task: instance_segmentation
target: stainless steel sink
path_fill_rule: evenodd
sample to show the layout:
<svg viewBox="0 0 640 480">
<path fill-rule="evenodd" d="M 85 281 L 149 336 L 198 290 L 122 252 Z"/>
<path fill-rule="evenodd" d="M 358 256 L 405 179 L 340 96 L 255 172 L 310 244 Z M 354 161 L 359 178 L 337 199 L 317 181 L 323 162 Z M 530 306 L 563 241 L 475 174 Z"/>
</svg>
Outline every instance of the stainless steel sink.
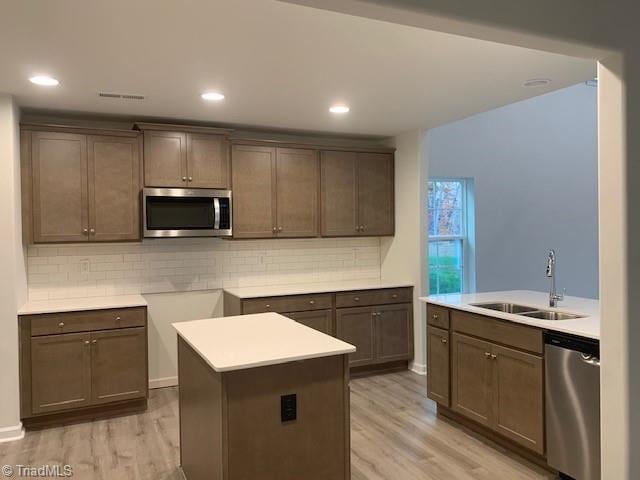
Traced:
<svg viewBox="0 0 640 480">
<path fill-rule="evenodd" d="M 585 317 L 583 315 L 579 315 L 553 311 L 535 311 L 531 312 L 522 313 L 522 315 L 527 317 L 545 320 L 554 320 L 552 321 L 561 320 L 567 320 L 583 318 Z"/>
<path fill-rule="evenodd" d="M 526 312 L 533 312 L 537 310 L 537 308 L 520 305 L 511 303 L 500 303 L 493 302 L 489 303 L 482 303 L 470 304 L 473 306 L 506 313 L 517 314 L 522 314 Z"/>
</svg>

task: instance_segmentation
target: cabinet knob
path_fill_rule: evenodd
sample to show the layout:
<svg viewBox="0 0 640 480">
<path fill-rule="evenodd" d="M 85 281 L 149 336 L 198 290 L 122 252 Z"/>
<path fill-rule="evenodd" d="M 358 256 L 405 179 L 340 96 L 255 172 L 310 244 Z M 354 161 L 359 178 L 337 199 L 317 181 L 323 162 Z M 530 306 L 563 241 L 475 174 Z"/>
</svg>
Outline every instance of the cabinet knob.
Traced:
<svg viewBox="0 0 640 480">
<path fill-rule="evenodd" d="M 88 228 L 83 228 L 83 233 L 86 234 L 88 233 Z"/>
<path fill-rule="evenodd" d="M 121 317 L 119 316 L 117 316 L 115 320 L 118 322 L 121 321 Z"/>
<path fill-rule="evenodd" d="M 434 320 L 438 320 L 439 319 L 439 315 L 437 314 L 433 314 L 432 317 Z"/>
<path fill-rule="evenodd" d="M 274 226 L 272 229 L 273 233 L 276 233 L 278 231 L 277 227 Z"/>
<path fill-rule="evenodd" d="M 271 305 L 270 304 L 266 304 L 265 307 L 265 308 L 270 309 L 271 307 Z"/>
<path fill-rule="evenodd" d="M 188 177 L 188 181 L 191 182 L 193 181 L 193 177 L 189 176 L 191 177 Z"/>
<path fill-rule="evenodd" d="M 358 301 L 361 299 L 358 297 L 354 297 L 354 301 Z"/>
<path fill-rule="evenodd" d="M 364 231 L 365 230 L 365 226 L 363 225 L 360 227 L 360 231 Z"/>
<path fill-rule="evenodd" d="M 491 357 L 492 360 L 494 360 L 498 357 L 497 356 L 496 354 L 492 354 Z"/>
<path fill-rule="evenodd" d="M 491 353 L 489 352 L 485 352 L 485 355 L 486 359 L 491 359 Z"/>
<path fill-rule="evenodd" d="M 283 231 L 282 227 L 278 227 L 278 232 L 282 232 Z"/>
<path fill-rule="evenodd" d="M 93 345 L 97 344 L 97 340 L 95 338 L 93 341 L 92 339 L 92 344 L 95 344 Z"/>
<path fill-rule="evenodd" d="M 89 340 L 85 340 L 84 343 L 85 345 L 89 345 L 90 344 Z"/>
<path fill-rule="evenodd" d="M 90 232 L 91 234 L 95 234 L 95 228 L 90 228 Z"/>
<path fill-rule="evenodd" d="M 187 181 L 187 177 L 185 176 L 183 176 L 182 179 L 183 183 L 185 181 Z"/>
<path fill-rule="evenodd" d="M 441 341 L 444 345 L 445 344 L 447 343 L 447 339 L 446 338 L 442 338 Z"/>
<path fill-rule="evenodd" d="M 63 327 L 65 326 L 65 323 L 63 322 L 59 322 L 58 327 L 62 328 Z"/>
<path fill-rule="evenodd" d="M 315 303 L 315 301 L 314 300 L 310 300 L 309 303 L 310 305 L 314 305 Z"/>
<path fill-rule="evenodd" d="M 396 294 L 392 294 L 392 298 L 394 299 L 398 298 L 398 295 Z"/>
</svg>

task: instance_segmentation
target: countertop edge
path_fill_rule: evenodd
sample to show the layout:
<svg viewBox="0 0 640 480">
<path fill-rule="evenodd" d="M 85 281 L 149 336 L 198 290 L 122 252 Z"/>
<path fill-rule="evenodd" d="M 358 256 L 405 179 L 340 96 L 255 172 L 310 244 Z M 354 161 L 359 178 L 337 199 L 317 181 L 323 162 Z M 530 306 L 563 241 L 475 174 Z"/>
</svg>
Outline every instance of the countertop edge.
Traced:
<svg viewBox="0 0 640 480">
<path fill-rule="evenodd" d="M 550 321 L 524 318 L 518 315 L 497 311 L 492 311 L 471 305 L 467 304 L 463 304 L 422 296 L 417 299 L 424 303 L 428 303 L 452 309 L 507 321 L 536 328 L 600 341 L 600 335 L 591 332 L 587 330 L 582 330 L 578 328 L 570 328 L 564 327 L 556 321 Z M 555 311 L 581 313 L 581 312 L 570 307 L 566 308 L 559 307 L 557 308 L 543 307 L 546 309 Z M 597 317 L 583 313 L 585 317 L 579 320 L 593 320 Z M 523 300 L 522 304 L 538 308 L 543 308 L 532 304 Z M 528 291 L 521 291 L 525 293 Z M 490 294 L 493 292 L 486 292 Z"/>
<path fill-rule="evenodd" d="M 356 291 L 397 288 L 415 288 L 414 283 L 408 282 L 382 282 L 378 284 L 370 284 L 364 283 L 360 285 L 356 284 L 350 285 L 341 285 L 338 281 L 336 284 L 330 285 L 307 284 L 274 286 L 266 286 L 265 289 L 272 289 L 276 290 L 281 289 L 278 293 L 264 291 L 260 293 L 242 293 L 241 290 L 246 289 L 259 289 L 263 287 L 228 287 L 221 290 L 240 299 L 248 299 L 283 296 L 330 293 L 338 293 L 352 291 Z"/>
<path fill-rule="evenodd" d="M 148 307 L 148 302 L 141 296 L 121 296 L 124 298 L 119 298 L 115 297 L 107 299 L 101 297 L 97 297 L 48 301 L 31 301 L 27 302 L 17 310 L 17 316 L 30 315 L 64 313 L 83 311 L 102 310 L 120 308 Z"/>
</svg>

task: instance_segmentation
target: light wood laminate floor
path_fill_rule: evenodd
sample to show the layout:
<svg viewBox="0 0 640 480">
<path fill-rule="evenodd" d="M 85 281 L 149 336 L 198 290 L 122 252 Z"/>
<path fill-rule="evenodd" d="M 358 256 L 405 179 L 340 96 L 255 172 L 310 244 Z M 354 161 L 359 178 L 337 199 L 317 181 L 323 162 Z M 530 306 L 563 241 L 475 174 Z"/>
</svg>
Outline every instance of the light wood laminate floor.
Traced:
<svg viewBox="0 0 640 480">
<path fill-rule="evenodd" d="M 424 377 L 408 372 L 404 372 L 357 379 L 351 382 L 352 458 L 352 480 L 446 480 L 457 479 L 516 480 L 554 478 L 551 474 L 492 445 L 488 444 L 454 424 L 436 416 L 434 403 L 425 397 Z M 179 460 L 177 388 L 166 388 L 151 391 L 148 410 L 141 414 L 28 432 L 23 440 L 0 445 L 0 465 L 70 465 L 74 467 L 74 478 L 116 480 L 127 479 L 174 480 L 183 479 L 178 469 Z"/>
</svg>

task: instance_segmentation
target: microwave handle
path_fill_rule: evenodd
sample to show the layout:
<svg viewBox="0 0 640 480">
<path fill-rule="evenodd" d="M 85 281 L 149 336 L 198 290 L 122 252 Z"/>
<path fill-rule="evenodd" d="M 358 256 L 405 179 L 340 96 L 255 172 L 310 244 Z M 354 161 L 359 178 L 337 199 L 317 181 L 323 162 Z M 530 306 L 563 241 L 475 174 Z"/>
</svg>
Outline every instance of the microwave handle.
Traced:
<svg viewBox="0 0 640 480">
<path fill-rule="evenodd" d="M 213 199 L 214 205 L 214 229 L 219 231 L 220 227 L 220 203 L 219 198 L 215 198 Z"/>
</svg>

